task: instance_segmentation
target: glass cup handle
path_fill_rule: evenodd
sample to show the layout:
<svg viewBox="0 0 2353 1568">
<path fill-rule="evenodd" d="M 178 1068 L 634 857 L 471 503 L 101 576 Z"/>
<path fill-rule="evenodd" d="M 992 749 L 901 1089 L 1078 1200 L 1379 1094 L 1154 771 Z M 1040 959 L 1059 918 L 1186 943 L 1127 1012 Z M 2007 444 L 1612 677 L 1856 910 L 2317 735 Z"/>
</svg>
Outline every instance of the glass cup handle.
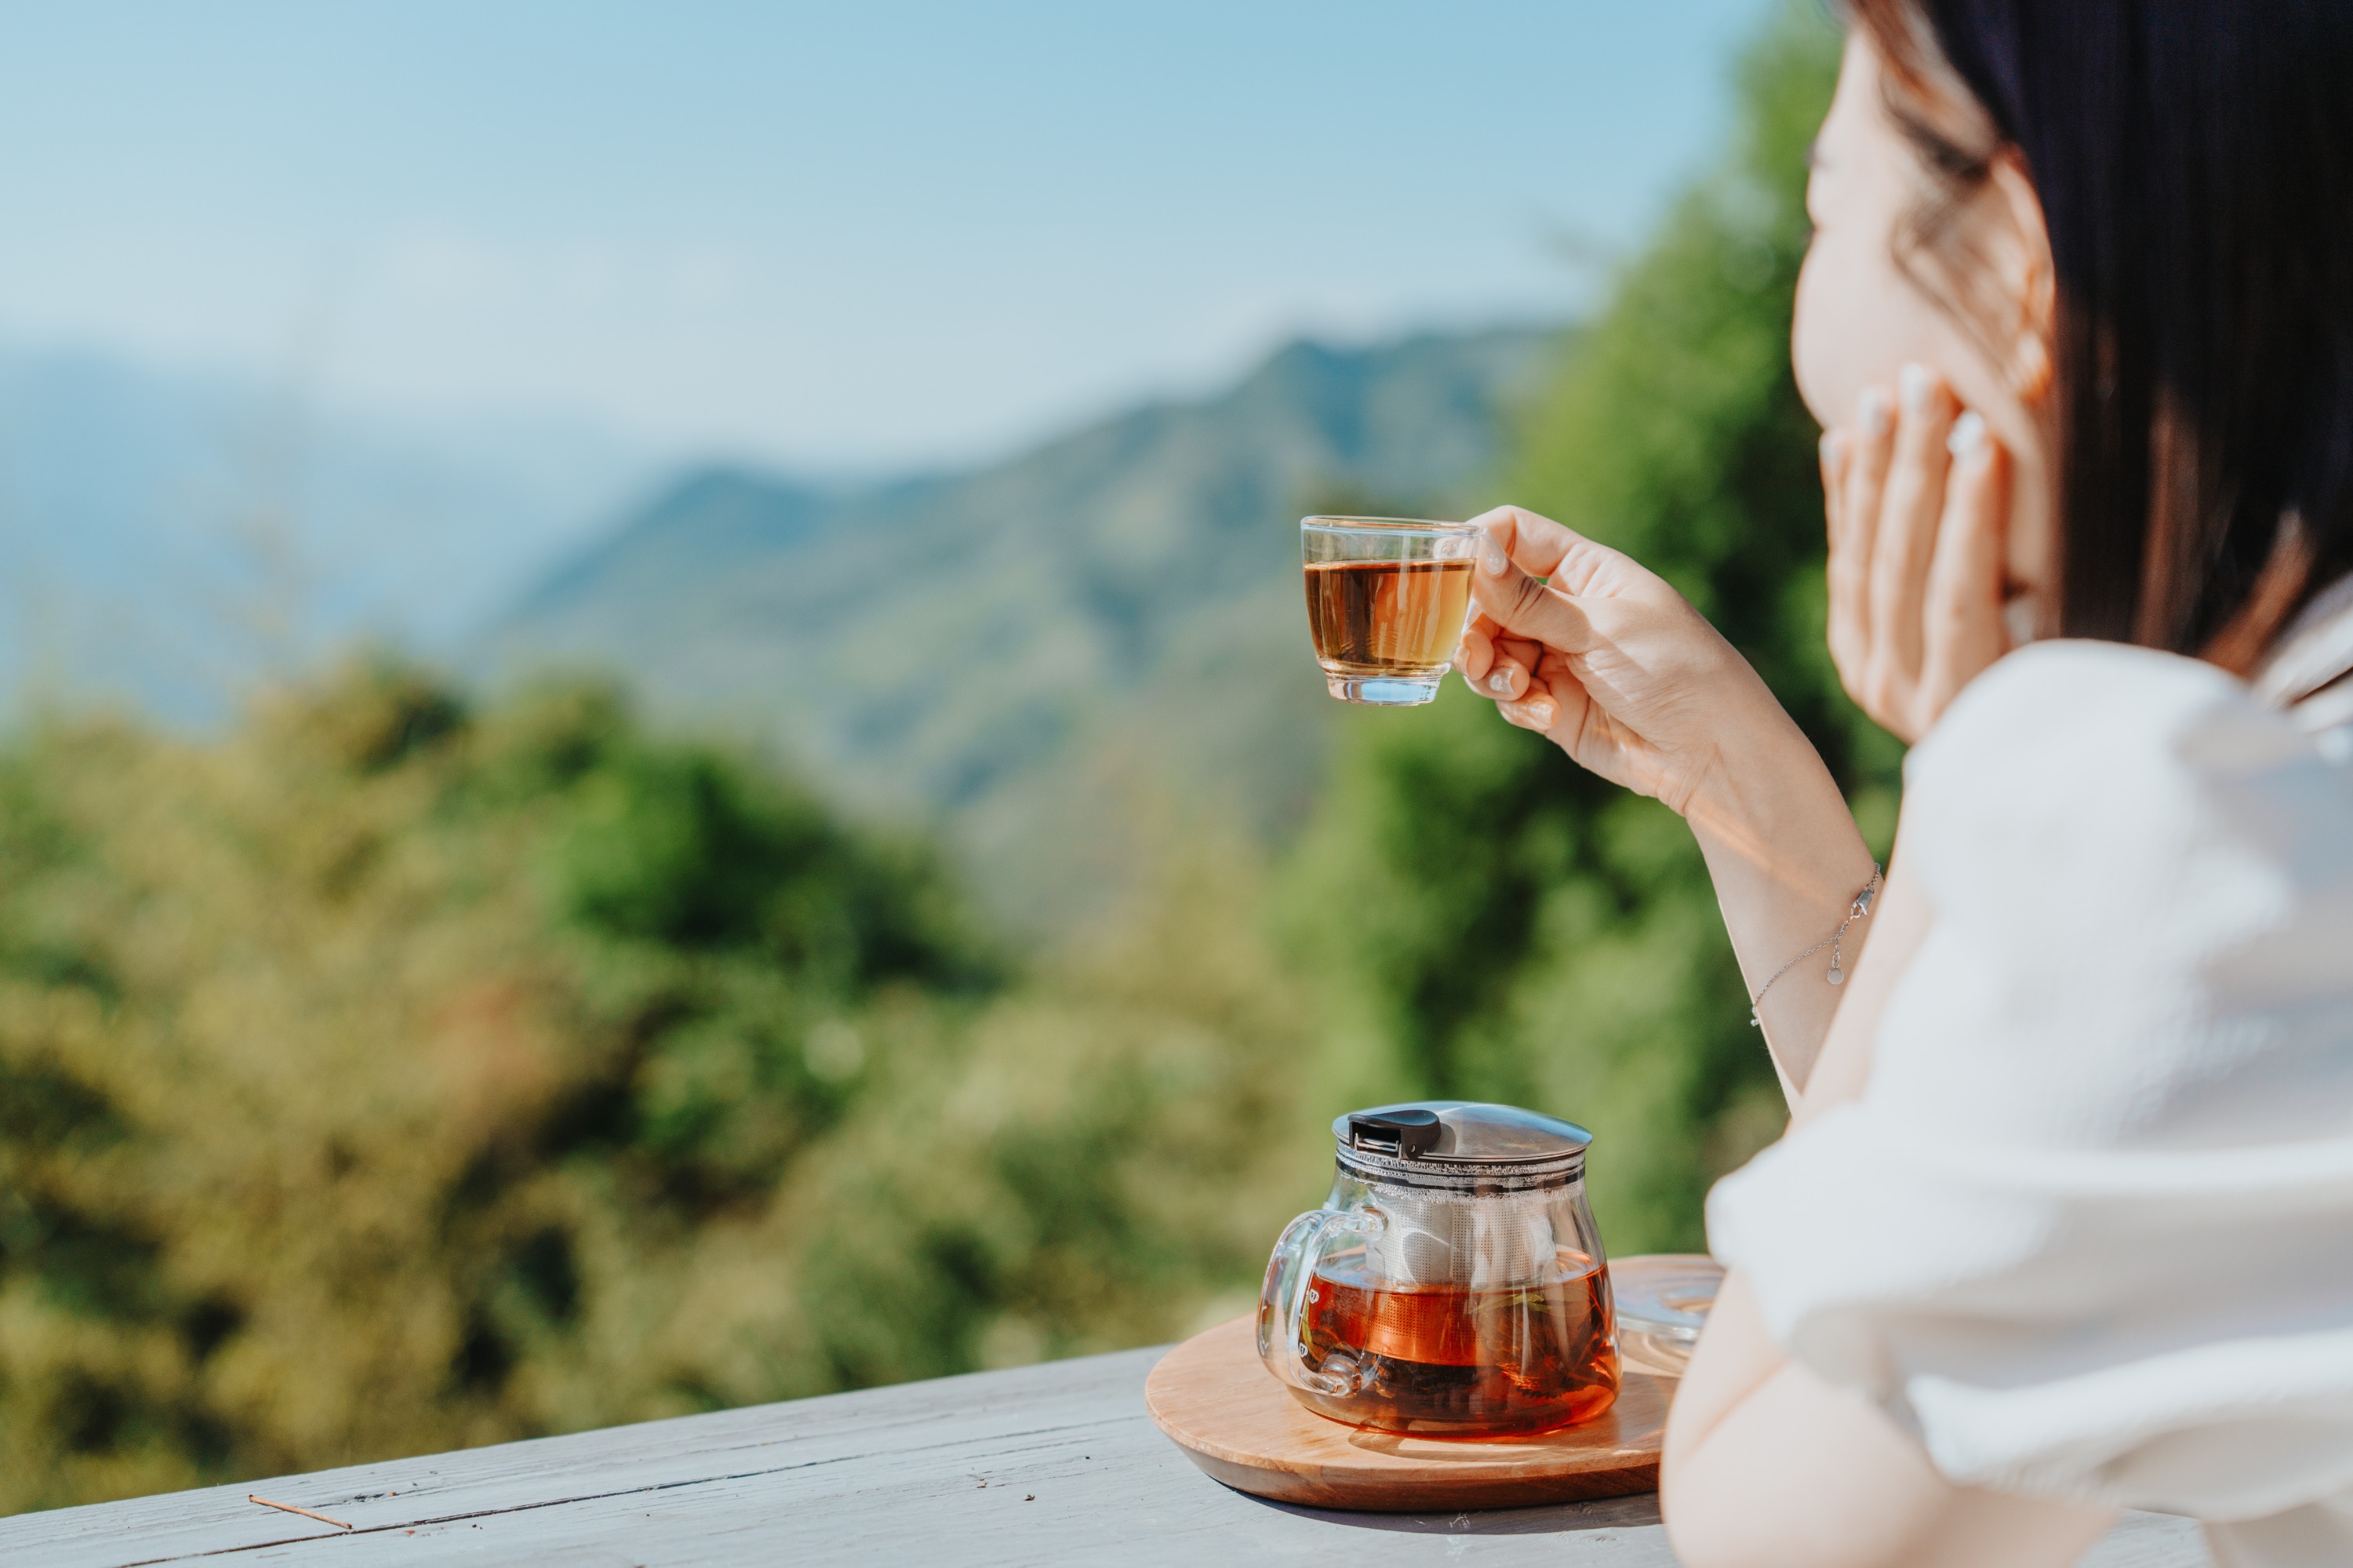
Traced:
<svg viewBox="0 0 2353 1568">
<path fill-rule="evenodd" d="M 1324 1358 L 1324 1371 L 1309 1367 L 1304 1316 L 1318 1262 L 1335 1238 L 1378 1236 L 1387 1227 L 1386 1215 L 1370 1208 L 1355 1211 L 1317 1210 L 1294 1218 L 1278 1241 L 1262 1295 L 1259 1337 L 1261 1355 L 1284 1380 L 1314 1393 L 1343 1398 L 1356 1393 L 1363 1379 L 1356 1358 L 1341 1351 Z"/>
</svg>

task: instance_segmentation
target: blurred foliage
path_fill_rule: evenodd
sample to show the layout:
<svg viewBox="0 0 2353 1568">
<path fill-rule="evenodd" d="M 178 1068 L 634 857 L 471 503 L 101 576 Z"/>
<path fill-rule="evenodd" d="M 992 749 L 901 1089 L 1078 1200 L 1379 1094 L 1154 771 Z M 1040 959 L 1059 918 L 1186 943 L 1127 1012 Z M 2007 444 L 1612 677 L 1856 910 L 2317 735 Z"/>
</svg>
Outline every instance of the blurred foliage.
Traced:
<svg viewBox="0 0 2353 1568">
<path fill-rule="evenodd" d="M 1549 743 L 1504 725 L 1485 703 L 1453 686 L 1430 710 L 1356 715 L 1291 891 L 1293 927 L 1317 955 L 1327 1035 L 1315 1092 L 1324 1105 L 1435 1095 L 1521 1102 L 1583 1121 L 1598 1131 L 1590 1188 L 1607 1243 L 1619 1251 L 1698 1249 L 1704 1186 L 1778 1133 L 1784 1114 L 1694 842 L 1669 810 L 1584 775 Z M 1838 35 L 1813 6 L 1788 9 L 1744 61 L 1736 140 L 1722 169 L 1684 194 L 1650 246 L 1624 268 L 1611 306 L 1569 344 L 1546 395 L 1527 410 L 1507 497 L 1630 554 L 1671 580 L 1744 651 L 1818 744 L 1883 850 L 1893 825 L 1898 748 L 1844 700 L 1823 649 L 1822 542 L 1815 432 L 1788 370 L 1790 301 L 1806 239 L 1805 155 L 1835 79 Z"/>
<path fill-rule="evenodd" d="M 116 721 L 49 721 L 0 747 L 0 1512 L 435 1449 L 1152 1341 L 1243 1308 L 1280 1223 L 1319 1193 L 1335 1111 L 1410 1094 L 1504 1098 L 1578 1118 L 1598 1129 L 1592 1191 L 1614 1250 L 1695 1246 L 1704 1183 L 1777 1131 L 1781 1112 L 1696 850 L 1671 813 L 1596 782 L 1459 689 L 1417 713 L 1353 713 L 1310 827 L 1273 869 L 1245 824 L 1148 760 L 1071 769 L 1072 803 L 1118 825 L 1086 836 L 1124 899 L 1080 947 L 1014 963 L 977 933 L 961 895 L 922 843 L 859 828 L 761 758 L 652 734 L 605 687 L 555 684 L 480 708 L 410 668 L 366 662 L 262 702 L 233 736 L 198 744 Z M 1837 42 L 1817 11 L 1799 5 L 1750 55 L 1733 155 L 1680 203 L 1525 417 L 1509 493 L 1660 568 L 1730 633 L 1816 738 L 1880 843 L 1893 826 L 1895 748 L 1843 703 L 1820 649 L 1820 515 L 1810 429 L 1787 371 L 1788 304 L 1803 236 L 1802 151 L 1827 98 Z"/>
<path fill-rule="evenodd" d="M 1137 940 L 1061 966 L 1048 985 L 1012 986 L 919 848 L 853 831 L 770 769 L 721 751 L 650 738 L 605 690 L 551 688 L 479 714 L 409 671 L 364 665 L 268 704 L 227 744 L 185 745 L 117 722 L 49 726 L 0 754 L 0 1510 L 44 1506 L 794 1395 L 1128 1342 L 1187 1328 L 1205 1291 L 1250 1273 L 1279 1213 L 1229 1198 L 1255 1181 L 1281 1102 L 1256 1066 L 1295 1032 L 1260 949 L 1208 916 L 1256 898 L 1202 856 L 1165 887 Z"/>
</svg>

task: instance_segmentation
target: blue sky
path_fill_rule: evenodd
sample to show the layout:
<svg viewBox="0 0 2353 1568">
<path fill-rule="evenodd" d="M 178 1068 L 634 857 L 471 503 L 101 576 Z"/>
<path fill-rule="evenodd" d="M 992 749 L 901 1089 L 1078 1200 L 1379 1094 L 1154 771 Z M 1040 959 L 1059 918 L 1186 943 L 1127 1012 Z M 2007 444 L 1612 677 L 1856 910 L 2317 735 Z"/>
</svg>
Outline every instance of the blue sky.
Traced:
<svg viewBox="0 0 2353 1568">
<path fill-rule="evenodd" d="M 1564 232 L 1629 245 L 1723 132 L 1730 56 L 1764 14 L 1764 0 L 1455 0 L 1444 5 L 1198 0 L 1155 4 L 732 4 L 715 0 L 0 0 L 0 335 L 291 379 L 328 399 L 442 418 L 532 411 L 583 419 L 662 450 L 724 450 L 824 470 L 944 461 L 989 451 L 1142 394 L 1205 387 L 1299 331 L 1357 339 L 1410 327 L 1562 313 L 1586 288 L 1554 240 Z"/>
</svg>

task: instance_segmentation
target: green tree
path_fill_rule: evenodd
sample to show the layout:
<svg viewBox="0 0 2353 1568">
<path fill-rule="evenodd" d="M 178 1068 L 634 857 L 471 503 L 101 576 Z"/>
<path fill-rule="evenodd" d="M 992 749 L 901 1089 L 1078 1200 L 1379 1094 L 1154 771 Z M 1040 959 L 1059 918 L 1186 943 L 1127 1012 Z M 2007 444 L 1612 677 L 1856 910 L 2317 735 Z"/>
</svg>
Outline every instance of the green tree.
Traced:
<svg viewBox="0 0 2353 1568">
<path fill-rule="evenodd" d="M 554 686 L 478 710 L 411 670 L 366 664 L 279 695 L 216 744 L 99 719 L 44 726 L 0 747 L 0 1512 L 627 1421 L 1166 1338 L 1193 1327 L 1206 1299 L 1252 1277 L 1296 1183 L 1288 1077 L 1263 1069 L 1301 1030 L 1298 1001 L 1238 910 L 1259 902 L 1248 855 L 1178 832 L 1135 924 L 1025 979 L 975 937 L 955 894 L 921 843 L 855 827 L 757 758 L 649 734 L 604 687 Z"/>
<path fill-rule="evenodd" d="M 1620 1251 L 1696 1247 L 1704 1185 L 1778 1128 L 1778 1098 L 1694 843 L 1672 812 L 1583 775 L 1549 744 L 1504 725 L 1486 704 L 1454 687 L 1428 711 L 1352 715 L 1323 812 L 1302 848 L 1288 888 L 1294 930 L 1318 957 L 1329 1024 L 1315 1094 L 1335 1111 L 1348 1102 L 1430 1094 L 1521 1101 L 1588 1122 L 1598 1133 L 1591 1187 L 1609 1245 Z M 1741 64 L 1738 129 L 1725 164 L 1682 197 L 1651 243 L 1623 269 L 1608 310 L 1564 346 L 1556 375 L 1525 415 L 1506 495 L 1631 554 L 1674 583 L 1750 658 L 1820 747 L 1880 843 L 1892 828 L 1897 748 L 1844 700 L 1822 648 L 1822 540 L 1814 430 L 1788 369 L 1789 304 L 1807 232 L 1802 193 L 1806 148 L 1830 97 L 1839 39 L 1817 9 L 1798 5 L 1778 16 Z"/>
<path fill-rule="evenodd" d="M 987 1004 L 997 969 L 919 848 L 845 827 L 801 789 L 734 755 L 650 738 L 600 689 L 551 689 L 480 714 L 409 671 L 364 665 L 268 704 L 229 741 L 200 746 L 102 721 L 44 726 L 0 752 L 0 1507 L 32 1506 L 571 1427 L 813 1385 L 777 1378 L 740 1390 L 696 1343 L 695 1329 L 766 1310 L 753 1295 L 713 1287 L 713 1261 L 771 1222 L 776 1193 L 879 1080 L 896 1044 Z"/>
</svg>

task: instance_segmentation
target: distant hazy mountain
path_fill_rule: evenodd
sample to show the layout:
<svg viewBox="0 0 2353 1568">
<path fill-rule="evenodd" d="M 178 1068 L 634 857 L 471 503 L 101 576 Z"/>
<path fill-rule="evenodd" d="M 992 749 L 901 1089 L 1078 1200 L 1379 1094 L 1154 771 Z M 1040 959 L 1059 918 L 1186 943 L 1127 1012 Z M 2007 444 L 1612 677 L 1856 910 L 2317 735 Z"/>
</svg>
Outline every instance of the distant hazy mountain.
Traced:
<svg viewBox="0 0 2353 1568">
<path fill-rule="evenodd" d="M 828 490 L 735 468 L 687 474 L 522 599 L 490 641 L 503 666 L 590 663 L 622 670 L 670 712 L 774 739 L 854 797 L 888 810 L 947 812 L 1002 906 L 1048 923 L 1067 916 L 1071 868 L 1056 858 L 1114 853 L 1118 828 L 1103 799 L 1138 777 L 1202 810 L 1237 812 L 1262 829 L 1295 814 L 1315 779 L 1330 705 L 1306 648 L 1294 523 L 1303 511 L 1343 508 L 1455 511 L 1494 464 L 1505 407 L 1535 372 L 1549 334 L 1504 329 L 1353 350 L 1294 344 L 1221 396 L 1138 408 L 990 466 L 861 489 Z"/>
<path fill-rule="evenodd" d="M 597 435 L 548 423 L 490 420 L 445 427 L 320 409 L 306 398 L 234 378 L 162 372 L 93 354 L 0 349 L 0 697 L 31 684 L 47 699 L 123 701 L 174 720 L 209 720 L 253 677 L 364 635 L 435 652 L 475 630 L 647 479 L 644 457 Z"/>
</svg>

